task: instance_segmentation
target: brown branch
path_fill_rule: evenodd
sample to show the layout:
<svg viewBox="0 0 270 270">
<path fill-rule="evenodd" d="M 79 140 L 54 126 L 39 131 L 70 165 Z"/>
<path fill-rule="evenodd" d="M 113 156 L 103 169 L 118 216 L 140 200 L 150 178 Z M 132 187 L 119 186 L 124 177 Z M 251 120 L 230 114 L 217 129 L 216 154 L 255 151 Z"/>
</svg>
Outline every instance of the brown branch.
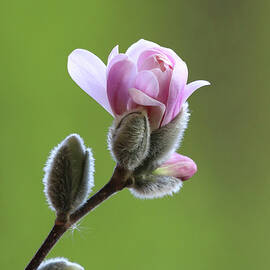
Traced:
<svg viewBox="0 0 270 270">
<path fill-rule="evenodd" d="M 35 255 L 25 269 L 26 270 L 33 270 L 37 269 L 40 264 L 52 248 L 64 233 L 67 229 L 65 226 L 61 225 L 57 225 L 55 224 L 52 229 L 51 231 Z"/>
<path fill-rule="evenodd" d="M 64 224 L 56 221 L 51 231 L 41 246 L 27 266 L 24 270 L 36 270 L 41 263 L 53 247 L 65 232 L 74 224 L 91 211 L 97 206 L 107 199 L 116 192 L 121 190 L 130 184 L 129 181 L 128 182 L 131 172 L 118 166 L 115 169 L 113 174 L 109 182 L 100 190 L 94 195 L 90 198 L 88 200 L 84 205 L 73 213 L 70 217 L 68 222 Z"/>
</svg>

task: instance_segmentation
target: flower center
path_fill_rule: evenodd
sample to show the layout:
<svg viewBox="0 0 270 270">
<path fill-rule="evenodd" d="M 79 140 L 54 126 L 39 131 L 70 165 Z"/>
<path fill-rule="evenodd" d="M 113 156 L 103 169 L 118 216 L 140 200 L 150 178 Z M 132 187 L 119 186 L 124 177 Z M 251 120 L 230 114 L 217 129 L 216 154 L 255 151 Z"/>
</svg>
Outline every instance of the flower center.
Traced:
<svg viewBox="0 0 270 270">
<path fill-rule="evenodd" d="M 166 71 L 166 69 L 171 68 L 169 69 L 173 70 L 173 67 L 168 59 L 160 55 L 156 55 L 158 56 L 155 56 L 155 58 L 159 65 L 162 72 Z"/>
</svg>

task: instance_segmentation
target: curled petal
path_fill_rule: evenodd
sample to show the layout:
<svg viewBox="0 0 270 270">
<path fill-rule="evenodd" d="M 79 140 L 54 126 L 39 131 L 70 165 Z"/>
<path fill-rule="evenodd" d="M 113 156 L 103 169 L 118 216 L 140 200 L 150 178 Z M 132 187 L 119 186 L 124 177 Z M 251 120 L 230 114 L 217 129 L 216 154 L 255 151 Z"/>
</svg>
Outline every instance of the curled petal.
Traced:
<svg viewBox="0 0 270 270">
<path fill-rule="evenodd" d="M 119 47 L 117 44 L 112 50 L 108 57 L 107 65 L 109 65 L 110 61 L 116 56 L 119 54 Z"/>
<path fill-rule="evenodd" d="M 175 66 L 176 62 L 180 62 L 183 61 L 173 50 L 165 47 L 160 47 L 158 50 L 161 52 L 159 53 L 165 54 Z"/>
<path fill-rule="evenodd" d="M 143 39 L 140 39 L 140 40 L 132 45 L 127 49 L 126 53 L 133 61 L 137 62 L 139 55 L 144 51 L 148 49 L 156 47 L 158 48 L 161 47 L 157 44 Z"/>
<path fill-rule="evenodd" d="M 145 61 L 138 61 L 137 64 L 138 71 L 148 70 L 159 69 L 160 67 L 160 66 L 155 57 L 155 55 L 152 55 L 150 56 L 143 60 Z M 145 53 L 140 54 L 142 55 Z M 141 58 L 140 56 L 139 59 Z"/>
<path fill-rule="evenodd" d="M 161 120 L 164 114 L 165 109 L 165 105 L 162 103 L 154 99 L 147 95 L 143 92 L 137 89 L 133 88 L 132 87 L 129 91 L 130 96 L 135 104 L 140 105 L 147 107 L 148 114 L 151 128 L 152 130 L 157 129 L 160 125 Z"/>
<path fill-rule="evenodd" d="M 113 64 L 108 72 L 107 85 L 107 93 L 108 97 L 112 110 L 115 115 L 120 115 L 126 112 L 129 98 L 129 94 L 128 89 L 133 86 L 136 75 L 136 68 L 134 63 L 127 58 L 123 58 L 123 59 Z M 119 55 L 113 59 L 112 62 L 118 57 L 121 57 Z"/>
<path fill-rule="evenodd" d="M 142 71 L 137 74 L 135 82 L 135 88 L 140 90 L 142 91 L 149 96 L 153 98 L 155 98 L 158 96 L 159 90 L 159 83 L 156 77 L 151 71 L 148 71 L 144 70 L 146 71 Z"/>
<path fill-rule="evenodd" d="M 157 169 L 153 172 L 156 174 L 161 175 L 172 176 L 182 180 L 187 180 L 193 176 L 196 172 L 197 171 L 197 167 L 194 161 L 188 157 L 181 155 L 177 153 L 174 153 L 170 158 Z"/>
<path fill-rule="evenodd" d="M 180 106 L 189 98 L 189 96 L 199 88 L 205 86 L 209 85 L 211 84 L 207 81 L 203 80 L 198 80 L 193 82 L 192 82 L 186 85 L 186 88 L 185 86 L 184 90 Z"/>
<path fill-rule="evenodd" d="M 159 68 L 159 64 L 155 57 L 154 56 L 160 55 L 160 51 L 158 49 L 154 48 L 143 51 L 140 55 L 139 55 L 137 63 L 137 67 L 139 71 L 142 70 L 149 70 L 155 68 Z M 165 55 L 164 57 L 169 63 L 168 58 L 167 60 Z"/>
<path fill-rule="evenodd" d="M 81 88 L 101 105 L 112 115 L 112 111 L 108 101 L 106 90 L 106 67 L 102 61 L 98 57 L 92 53 L 86 50 L 80 49 L 76 49 L 69 55 L 68 60 L 68 71 L 71 77 L 77 84 Z"/>
<path fill-rule="evenodd" d="M 179 113 L 181 109 L 178 104 L 183 94 L 184 88 L 186 85 L 188 74 L 188 70 L 186 64 L 186 63 L 181 60 L 176 62 L 172 75 L 171 82 L 169 88 L 169 92 L 166 107 L 166 112 L 163 120 L 161 124 L 162 126 L 165 125 L 171 121 Z"/>
</svg>

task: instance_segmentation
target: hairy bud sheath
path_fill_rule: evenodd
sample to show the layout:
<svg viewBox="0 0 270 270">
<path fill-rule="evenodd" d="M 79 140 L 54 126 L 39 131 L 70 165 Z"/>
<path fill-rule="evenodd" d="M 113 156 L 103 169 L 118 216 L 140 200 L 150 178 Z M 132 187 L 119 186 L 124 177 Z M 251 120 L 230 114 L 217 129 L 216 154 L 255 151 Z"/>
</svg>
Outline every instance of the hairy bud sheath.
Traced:
<svg viewBox="0 0 270 270">
<path fill-rule="evenodd" d="M 173 193 L 175 193 L 179 191 L 182 186 L 182 181 L 174 177 L 170 176 L 159 175 L 151 174 L 144 174 L 146 175 L 134 176 L 134 183 L 130 189 L 131 193 L 136 197 L 142 199 L 147 199 L 160 198 L 165 196 L 166 195 L 173 195 Z"/>
<path fill-rule="evenodd" d="M 135 169 L 133 173 L 133 185 L 130 186 L 130 191 L 135 197 L 149 199 L 154 198 L 158 198 L 178 192 L 182 186 L 182 181 L 172 175 L 161 174 L 165 171 L 163 170 L 155 170 L 158 168 L 174 153 L 179 146 L 181 141 L 189 119 L 188 103 L 185 103 L 182 108 L 181 112 L 168 124 L 153 131 L 150 136 L 150 145 L 147 157 L 143 160 L 142 164 Z"/>
<path fill-rule="evenodd" d="M 148 119 L 145 112 L 139 111 L 130 112 L 120 117 L 116 118 L 109 132 L 109 147 L 114 158 L 119 165 L 132 171 L 130 190 L 135 197 L 148 199 L 162 197 L 166 195 L 171 195 L 179 191 L 182 186 L 182 180 L 189 179 L 190 171 L 190 166 L 193 164 L 191 159 L 187 160 L 182 156 L 175 152 L 179 146 L 188 123 L 189 118 L 188 103 L 182 105 L 182 111 L 170 122 L 166 125 L 154 130 L 151 132 L 149 126 Z M 166 164 L 169 158 L 169 165 Z M 185 177 L 183 177 L 183 173 L 186 173 Z"/>
<path fill-rule="evenodd" d="M 113 124 L 109 131 L 108 140 L 108 144 L 112 155 L 115 160 L 120 166 L 129 170 L 133 170 L 140 165 L 147 155 L 149 150 L 149 141 L 150 131 L 149 124 L 146 112 L 142 111 L 135 111 L 124 115 L 115 119 Z"/>
<path fill-rule="evenodd" d="M 80 136 L 76 134 L 71 134 L 56 147 L 52 151 L 45 168 L 44 167 L 45 175 L 43 181 L 45 187 L 44 191 L 50 206 L 56 213 L 58 220 L 65 222 L 69 215 L 77 209 L 85 202 L 94 184 L 93 182 L 94 162 L 91 150 L 85 148 L 83 141 Z"/>
<path fill-rule="evenodd" d="M 143 164 L 136 169 L 135 174 L 140 174 L 146 172 L 152 172 L 162 164 L 171 154 L 175 152 L 180 145 L 182 139 L 184 134 L 184 132 L 187 127 L 188 122 L 190 114 L 188 108 L 188 103 L 186 102 L 183 106 L 181 111 L 171 122 L 166 125 L 155 130 L 151 133 L 150 140 L 150 148 L 149 153 L 146 158 L 143 162 Z"/>
<path fill-rule="evenodd" d="M 76 263 L 69 262 L 66 258 L 52 258 L 54 259 L 49 259 L 45 261 L 39 266 L 38 270 L 84 270 L 84 268 L 78 264 Z"/>
</svg>

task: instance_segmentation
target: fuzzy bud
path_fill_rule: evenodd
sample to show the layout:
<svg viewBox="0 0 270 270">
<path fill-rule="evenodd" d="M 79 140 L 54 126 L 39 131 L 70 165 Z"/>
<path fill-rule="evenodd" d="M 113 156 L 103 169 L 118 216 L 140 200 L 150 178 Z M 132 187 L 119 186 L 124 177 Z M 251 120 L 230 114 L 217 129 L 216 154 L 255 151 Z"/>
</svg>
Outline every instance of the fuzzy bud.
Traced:
<svg viewBox="0 0 270 270">
<path fill-rule="evenodd" d="M 84 270 L 84 268 L 78 264 L 76 263 L 69 262 L 66 258 L 52 258 L 54 259 L 49 259 L 45 261 L 39 266 L 38 270 Z"/>
<path fill-rule="evenodd" d="M 150 149 L 147 158 L 143 161 L 142 165 L 136 168 L 135 174 L 139 174 L 147 172 L 151 172 L 157 168 L 173 154 L 177 149 L 179 147 L 184 134 L 184 132 L 187 127 L 188 122 L 189 118 L 188 103 L 186 102 L 183 106 L 181 112 L 170 122 L 168 124 L 157 129 L 152 132 L 150 138 Z"/>
<path fill-rule="evenodd" d="M 136 197 L 142 199 L 148 199 L 159 198 L 163 197 L 167 195 L 173 195 L 173 193 L 175 193 L 179 191 L 182 186 L 182 181 L 174 177 L 170 176 L 151 174 L 145 174 L 147 175 L 134 176 L 134 184 L 129 188 L 132 194 Z"/>
<path fill-rule="evenodd" d="M 124 115 L 115 119 L 113 124 L 109 131 L 108 140 L 108 144 L 112 155 L 115 160 L 120 166 L 129 170 L 133 170 L 140 165 L 147 155 L 149 150 L 149 141 L 150 131 L 149 124 L 146 112 L 142 111 L 134 111 Z"/>
<path fill-rule="evenodd" d="M 45 174 L 43 181 L 45 187 L 44 191 L 48 202 L 51 208 L 56 211 L 57 219 L 62 222 L 65 222 L 70 214 L 80 207 L 86 200 L 94 184 L 93 180 L 94 166 L 94 161 L 91 149 L 86 149 L 80 136 L 76 134 L 71 134 L 56 147 L 52 151 L 48 159 L 46 167 L 44 168 Z"/>
</svg>

